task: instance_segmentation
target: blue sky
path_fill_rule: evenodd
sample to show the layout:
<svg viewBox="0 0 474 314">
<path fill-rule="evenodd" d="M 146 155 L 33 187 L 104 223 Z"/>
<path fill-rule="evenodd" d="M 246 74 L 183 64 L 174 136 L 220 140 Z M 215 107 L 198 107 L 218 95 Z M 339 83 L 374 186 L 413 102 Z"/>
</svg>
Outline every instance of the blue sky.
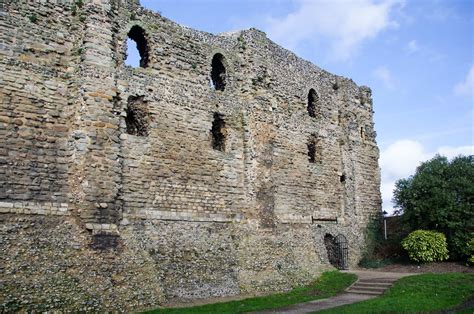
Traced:
<svg viewBox="0 0 474 314">
<path fill-rule="evenodd" d="M 393 210 L 390 202 L 394 181 L 414 173 L 416 167 L 420 162 L 431 158 L 437 153 L 452 157 L 459 154 L 474 154 L 474 0 L 431 1 L 425 0 L 340 0 L 229 0 L 140 0 L 143 7 L 159 12 L 164 16 L 183 25 L 212 33 L 217 33 L 254 27 L 265 31 L 269 38 L 300 56 L 333 73 L 351 78 L 358 84 L 370 86 L 373 92 L 377 139 L 381 152 L 383 208 L 389 212 Z"/>
</svg>

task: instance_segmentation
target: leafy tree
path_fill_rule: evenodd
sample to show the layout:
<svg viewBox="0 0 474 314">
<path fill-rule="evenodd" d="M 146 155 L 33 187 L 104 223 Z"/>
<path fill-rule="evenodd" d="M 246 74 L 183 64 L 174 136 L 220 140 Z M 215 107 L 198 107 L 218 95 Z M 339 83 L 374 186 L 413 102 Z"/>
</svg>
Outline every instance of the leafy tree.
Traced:
<svg viewBox="0 0 474 314">
<path fill-rule="evenodd" d="M 414 175 L 406 179 L 397 180 L 394 195 L 394 202 L 399 209 L 403 216 L 403 221 L 413 230 L 419 229 L 434 230 L 446 234 L 450 256 L 456 260 L 465 258 L 469 253 L 466 244 L 474 235 L 474 156 L 457 156 L 450 163 L 446 157 L 437 155 L 432 159 L 423 163 L 418 167 Z"/>
</svg>

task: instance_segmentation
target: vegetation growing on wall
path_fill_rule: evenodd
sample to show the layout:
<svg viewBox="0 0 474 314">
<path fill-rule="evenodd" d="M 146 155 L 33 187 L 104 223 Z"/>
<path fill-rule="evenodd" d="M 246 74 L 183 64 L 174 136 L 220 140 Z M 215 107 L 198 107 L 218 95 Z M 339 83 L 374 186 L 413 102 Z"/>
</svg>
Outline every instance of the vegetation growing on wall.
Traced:
<svg viewBox="0 0 474 314">
<path fill-rule="evenodd" d="M 364 233 L 365 237 L 366 248 L 358 265 L 365 268 L 377 268 L 385 266 L 401 259 L 406 259 L 406 254 L 401 246 L 400 242 L 407 233 L 404 227 L 400 228 L 398 221 L 398 217 L 390 217 L 391 220 L 387 222 L 390 232 L 386 240 L 384 237 L 384 231 L 383 222 L 384 218 L 380 215 L 372 215 Z"/>
</svg>

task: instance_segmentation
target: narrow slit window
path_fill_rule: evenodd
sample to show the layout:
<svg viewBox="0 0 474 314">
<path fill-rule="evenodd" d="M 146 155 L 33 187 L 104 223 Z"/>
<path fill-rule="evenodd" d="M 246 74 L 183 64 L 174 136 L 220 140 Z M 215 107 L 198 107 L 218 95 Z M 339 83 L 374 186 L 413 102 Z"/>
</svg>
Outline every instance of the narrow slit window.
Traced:
<svg viewBox="0 0 474 314">
<path fill-rule="evenodd" d="M 125 64 L 134 67 L 141 67 L 146 68 L 149 64 L 149 57 L 150 49 L 146 38 L 146 34 L 144 30 L 140 26 L 134 25 L 130 30 L 128 34 L 127 45 L 127 55 L 125 60 Z"/>
<path fill-rule="evenodd" d="M 221 151 L 225 151 L 225 141 L 226 137 L 225 122 L 222 115 L 216 112 L 215 114 L 214 112 L 212 127 L 211 131 L 212 137 L 212 145 L 213 149 Z"/>
<path fill-rule="evenodd" d="M 322 159 L 321 153 L 320 140 L 319 141 L 316 135 L 311 135 L 311 136 L 307 143 L 307 147 L 308 153 L 307 152 L 308 157 L 308 161 L 311 163 L 321 163 Z"/>
<path fill-rule="evenodd" d="M 211 72 L 211 79 L 215 90 L 224 91 L 226 84 L 226 69 L 224 65 L 224 57 L 222 54 L 218 53 L 213 56 L 211 67 L 212 67 Z"/>
<path fill-rule="evenodd" d="M 310 117 L 316 117 L 316 112 L 317 108 L 316 108 L 319 97 L 315 90 L 311 88 L 308 94 L 308 97 L 307 110 Z"/>
<path fill-rule="evenodd" d="M 365 129 L 364 127 L 360 127 L 360 136 L 362 140 L 365 140 L 366 136 Z"/>
<path fill-rule="evenodd" d="M 307 144 L 308 152 L 308 158 L 310 163 L 315 163 L 316 159 L 316 147 L 315 143 L 311 141 Z"/>
</svg>

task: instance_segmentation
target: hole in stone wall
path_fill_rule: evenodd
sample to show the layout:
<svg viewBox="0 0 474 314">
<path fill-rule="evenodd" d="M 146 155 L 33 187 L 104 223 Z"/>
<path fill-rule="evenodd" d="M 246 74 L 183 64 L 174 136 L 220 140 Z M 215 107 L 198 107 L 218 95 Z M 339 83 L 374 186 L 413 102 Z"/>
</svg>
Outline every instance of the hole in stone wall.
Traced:
<svg viewBox="0 0 474 314">
<path fill-rule="evenodd" d="M 127 45 L 127 57 L 124 64 L 134 67 L 141 67 L 146 68 L 149 64 L 149 55 L 150 49 L 146 38 L 146 34 L 144 30 L 140 26 L 134 25 L 130 30 L 128 34 Z"/>
<path fill-rule="evenodd" d="M 226 137 L 225 122 L 222 115 L 216 112 L 213 117 L 214 117 L 214 120 L 213 120 L 211 132 L 212 136 L 212 145 L 213 149 L 221 151 L 225 151 L 225 139 Z"/>
<path fill-rule="evenodd" d="M 308 94 L 308 97 L 307 110 L 310 117 L 316 117 L 316 107 L 319 97 L 315 90 L 311 88 Z"/>
<path fill-rule="evenodd" d="M 318 162 L 320 163 L 322 158 L 321 153 L 321 151 L 320 142 L 317 137 L 313 134 L 309 139 L 307 144 L 308 154 L 308 159 L 310 163 L 314 163 Z"/>
<path fill-rule="evenodd" d="M 213 56 L 211 67 L 212 67 L 211 72 L 211 77 L 212 83 L 216 91 L 217 90 L 224 91 L 226 84 L 226 70 L 224 64 L 224 57 L 222 54 L 218 53 Z"/>
<path fill-rule="evenodd" d="M 127 133 L 132 135 L 141 136 L 148 136 L 148 131 L 149 117 L 147 105 L 145 99 L 144 101 L 144 96 L 129 96 L 128 101 L 126 112 L 126 118 L 125 118 Z"/>
<path fill-rule="evenodd" d="M 343 173 L 340 177 L 340 182 L 343 183 L 346 181 L 346 175 L 344 174 Z"/>
<path fill-rule="evenodd" d="M 97 250 L 114 250 L 119 248 L 121 243 L 121 240 L 119 236 L 114 234 L 99 233 L 92 236 L 92 242 L 89 244 L 92 249 Z"/>
</svg>

